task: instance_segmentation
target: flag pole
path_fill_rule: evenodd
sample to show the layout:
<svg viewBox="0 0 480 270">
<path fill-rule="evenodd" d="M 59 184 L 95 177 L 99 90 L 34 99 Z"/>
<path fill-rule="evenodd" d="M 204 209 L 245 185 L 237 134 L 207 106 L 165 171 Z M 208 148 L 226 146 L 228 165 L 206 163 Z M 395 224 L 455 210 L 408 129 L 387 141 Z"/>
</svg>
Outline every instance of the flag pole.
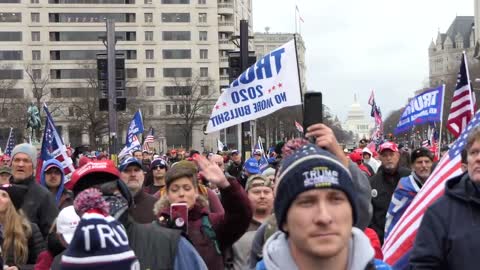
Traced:
<svg viewBox="0 0 480 270">
<path fill-rule="evenodd" d="M 438 153 L 438 157 L 439 159 L 441 158 L 440 156 L 442 141 L 442 137 L 443 119 L 443 115 L 444 109 L 443 111 L 444 106 L 443 106 L 445 94 L 445 84 L 442 84 L 442 104 L 441 108 L 440 123 L 440 128 L 439 132 L 440 132 L 439 136 L 439 140 L 437 149 Z"/>
<path fill-rule="evenodd" d="M 470 102 L 470 109 L 472 117 L 473 117 L 474 113 L 475 114 L 474 110 L 474 106 L 472 96 L 473 91 L 472 91 L 470 78 L 466 54 L 464 50 L 463 52 L 463 56 L 465 64 L 466 71 L 467 81 L 469 88 L 469 95 L 470 99 L 472 102 Z"/>
<path fill-rule="evenodd" d="M 297 20 L 297 5 L 295 5 L 295 29 L 294 34 L 295 32 L 294 36 L 296 34 L 298 29 L 297 24 L 298 23 Z"/>
<path fill-rule="evenodd" d="M 302 118 L 303 120 L 304 103 L 302 89 L 302 85 L 300 73 L 300 69 L 298 56 L 297 39 L 297 35 L 296 33 L 293 35 L 294 39 L 294 43 L 296 59 L 297 69 L 297 73 L 299 85 L 299 88 L 302 106 Z"/>
</svg>

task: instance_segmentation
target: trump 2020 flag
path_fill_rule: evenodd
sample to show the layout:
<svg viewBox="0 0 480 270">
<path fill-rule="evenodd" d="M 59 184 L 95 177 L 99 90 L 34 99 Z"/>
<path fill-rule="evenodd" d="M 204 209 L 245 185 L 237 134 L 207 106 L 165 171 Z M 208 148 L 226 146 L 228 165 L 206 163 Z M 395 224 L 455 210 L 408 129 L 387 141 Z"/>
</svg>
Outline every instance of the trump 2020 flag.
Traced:
<svg viewBox="0 0 480 270">
<path fill-rule="evenodd" d="M 126 146 L 130 146 L 134 140 L 133 136 L 144 132 L 144 129 L 141 111 L 139 109 L 135 114 L 129 125 L 126 138 Z"/>
<path fill-rule="evenodd" d="M 401 116 L 396 128 L 394 132 L 396 135 L 400 133 L 404 132 L 410 129 L 415 125 L 418 125 L 426 123 L 441 121 L 442 112 L 443 98 L 444 86 L 440 86 L 435 88 L 431 89 L 420 94 L 411 99 L 409 103 L 405 108 Z"/>
<path fill-rule="evenodd" d="M 37 166 L 36 177 L 38 181 L 40 179 L 42 166 L 44 161 L 51 159 L 55 159 L 59 161 L 62 165 L 65 176 L 65 183 L 69 182 L 74 169 L 73 162 L 67 152 L 67 148 L 64 143 L 57 130 L 52 117 L 46 105 L 44 103 L 43 108 L 46 114 L 46 123 L 43 136 L 41 150 L 39 158 L 37 162 Z"/>
<path fill-rule="evenodd" d="M 472 128 L 480 124 L 480 112 L 477 112 L 447 153 L 440 161 L 410 205 L 395 225 L 386 239 L 382 248 L 385 262 L 392 266 L 395 269 L 408 269 L 408 264 L 410 255 L 415 239 L 417 232 L 426 209 L 440 197 L 444 194 L 446 181 L 462 173 L 461 164 L 461 152 L 466 144 L 467 137 Z"/>
<path fill-rule="evenodd" d="M 297 64 L 297 57 L 295 47 L 295 41 L 291 40 L 282 46 L 268 53 L 245 71 L 234 81 L 230 85 L 228 89 L 225 89 L 213 107 L 206 131 L 208 133 L 216 131 L 247 121 L 259 118 L 272 113 L 282 108 L 301 104 L 301 97 Z"/>
</svg>

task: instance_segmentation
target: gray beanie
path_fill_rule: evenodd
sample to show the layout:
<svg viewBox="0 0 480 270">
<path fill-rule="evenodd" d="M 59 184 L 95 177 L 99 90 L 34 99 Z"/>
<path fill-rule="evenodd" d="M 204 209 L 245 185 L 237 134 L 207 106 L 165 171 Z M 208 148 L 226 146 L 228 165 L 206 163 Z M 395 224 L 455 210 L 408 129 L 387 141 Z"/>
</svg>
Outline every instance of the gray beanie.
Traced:
<svg viewBox="0 0 480 270">
<path fill-rule="evenodd" d="M 19 153 L 23 153 L 29 156 L 32 161 L 33 165 L 33 168 L 36 168 L 37 162 L 37 152 L 36 148 L 32 145 L 27 143 L 21 143 L 23 144 L 16 145 L 13 150 L 12 153 L 12 160 L 14 159 L 15 155 Z"/>
</svg>

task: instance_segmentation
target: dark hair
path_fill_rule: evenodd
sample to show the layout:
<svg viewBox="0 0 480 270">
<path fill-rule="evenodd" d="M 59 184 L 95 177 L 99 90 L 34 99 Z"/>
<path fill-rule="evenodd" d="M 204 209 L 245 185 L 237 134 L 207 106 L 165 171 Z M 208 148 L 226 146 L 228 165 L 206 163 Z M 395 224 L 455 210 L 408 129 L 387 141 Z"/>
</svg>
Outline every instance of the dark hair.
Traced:
<svg viewBox="0 0 480 270">
<path fill-rule="evenodd" d="M 198 183 L 197 184 L 196 172 L 190 168 L 185 166 L 177 165 L 172 167 L 169 171 L 167 171 L 165 178 L 166 186 L 167 190 L 168 190 L 171 184 L 176 180 L 185 177 L 189 178 L 191 180 L 194 187 L 197 187 Z"/>
<path fill-rule="evenodd" d="M 411 152 L 410 162 L 412 165 L 415 161 L 417 159 L 421 157 L 426 157 L 433 161 L 434 157 L 433 153 L 428 149 L 423 147 L 420 147 Z"/>
</svg>

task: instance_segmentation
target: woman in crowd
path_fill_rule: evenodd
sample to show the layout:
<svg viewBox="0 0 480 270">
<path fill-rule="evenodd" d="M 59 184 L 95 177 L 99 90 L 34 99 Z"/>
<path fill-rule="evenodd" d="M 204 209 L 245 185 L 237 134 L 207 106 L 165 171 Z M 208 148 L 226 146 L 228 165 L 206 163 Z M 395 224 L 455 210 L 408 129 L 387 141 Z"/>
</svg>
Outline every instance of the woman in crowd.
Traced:
<svg viewBox="0 0 480 270">
<path fill-rule="evenodd" d="M 6 270 L 32 269 L 36 261 L 38 255 L 45 247 L 44 239 L 37 225 L 29 221 L 20 209 L 23 201 L 23 198 L 27 191 L 26 187 L 10 184 L 0 186 L 0 223 L 3 227 L 3 234 L 4 240 L 2 246 L 2 256 Z"/>
<path fill-rule="evenodd" d="M 224 205 L 225 213 L 211 213 L 208 208 L 208 201 L 205 196 L 199 194 L 198 189 L 197 175 L 196 171 L 186 166 L 174 166 L 166 173 L 166 193 L 156 204 L 154 209 L 159 217 L 158 222 L 163 226 L 167 227 L 184 229 L 186 236 L 190 239 L 210 270 L 224 269 L 223 260 L 223 252 L 241 237 L 248 228 L 252 215 L 248 197 L 237 181 L 228 181 L 222 170 L 214 163 L 199 155 L 195 155 L 194 159 L 201 171 L 201 175 L 219 188 Z M 170 216 L 170 205 L 174 203 L 186 203 L 188 210 L 188 217 L 187 222 L 183 223 L 179 219 L 172 220 Z"/>
</svg>

